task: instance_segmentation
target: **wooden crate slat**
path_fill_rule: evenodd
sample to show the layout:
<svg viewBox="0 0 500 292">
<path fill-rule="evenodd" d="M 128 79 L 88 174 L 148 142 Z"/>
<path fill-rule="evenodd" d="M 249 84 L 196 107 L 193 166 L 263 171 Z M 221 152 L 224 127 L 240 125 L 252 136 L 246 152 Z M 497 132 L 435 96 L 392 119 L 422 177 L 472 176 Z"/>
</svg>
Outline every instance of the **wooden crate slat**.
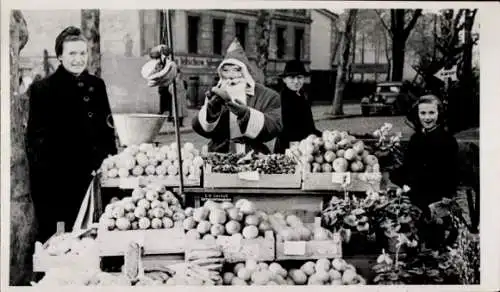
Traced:
<svg viewBox="0 0 500 292">
<path fill-rule="evenodd" d="M 99 254 L 101 256 L 119 256 L 123 255 L 129 243 L 135 241 L 142 245 L 144 249 L 144 254 L 174 254 L 184 252 L 185 238 L 185 234 L 181 225 L 178 221 L 174 227 L 175 228 L 167 229 L 128 230 L 126 231 L 108 231 L 104 229 L 100 229 L 97 238 Z"/>
</svg>

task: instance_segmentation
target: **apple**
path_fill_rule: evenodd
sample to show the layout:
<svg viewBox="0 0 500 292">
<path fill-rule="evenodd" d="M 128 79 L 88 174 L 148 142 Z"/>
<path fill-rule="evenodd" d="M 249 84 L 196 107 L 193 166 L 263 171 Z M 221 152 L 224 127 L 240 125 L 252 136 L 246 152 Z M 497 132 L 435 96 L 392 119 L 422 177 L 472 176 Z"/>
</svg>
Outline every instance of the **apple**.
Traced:
<svg viewBox="0 0 500 292">
<path fill-rule="evenodd" d="M 349 164 L 348 165 L 348 161 L 344 158 L 341 157 L 334 160 L 332 164 L 333 170 L 336 172 L 346 172 Z"/>
<path fill-rule="evenodd" d="M 321 164 L 324 162 L 324 158 L 323 155 L 319 154 L 321 155 L 316 155 L 314 158 L 315 162 Z"/>
<path fill-rule="evenodd" d="M 323 164 L 322 165 L 322 172 L 327 173 L 328 173 L 332 172 L 333 168 L 331 164 L 329 163 L 325 163 Z"/>
<path fill-rule="evenodd" d="M 329 150 L 330 151 L 326 151 L 326 153 L 324 155 L 324 160 L 329 163 L 333 162 L 333 161 L 336 157 L 335 153 L 334 152 Z"/>
<path fill-rule="evenodd" d="M 351 148 L 350 148 L 346 150 L 344 154 L 344 158 L 350 161 L 352 161 L 354 158 L 356 153 L 354 152 L 356 151 Z"/>
</svg>

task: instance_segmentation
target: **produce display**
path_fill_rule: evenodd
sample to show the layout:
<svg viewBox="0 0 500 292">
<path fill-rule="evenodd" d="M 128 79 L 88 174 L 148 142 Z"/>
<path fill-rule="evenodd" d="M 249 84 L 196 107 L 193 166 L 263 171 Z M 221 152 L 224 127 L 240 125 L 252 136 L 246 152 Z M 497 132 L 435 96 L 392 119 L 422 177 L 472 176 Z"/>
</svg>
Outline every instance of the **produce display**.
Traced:
<svg viewBox="0 0 500 292">
<path fill-rule="evenodd" d="M 168 190 L 162 184 L 152 184 L 145 187 L 139 187 L 134 189 L 130 197 L 125 197 L 119 201 L 117 198 L 112 199 L 111 203 L 106 206 L 99 223 L 107 230 L 118 230 L 122 231 L 127 230 L 148 229 L 173 228 L 176 222 L 182 222 L 186 217 L 185 212 L 181 206 L 179 201 L 175 194 Z"/>
<path fill-rule="evenodd" d="M 347 172 L 351 172 L 360 173 L 358 172 L 376 173 L 380 172 L 380 168 L 377 157 L 371 154 L 365 146 L 362 140 L 358 140 L 346 132 L 324 130 L 322 137 L 311 135 L 298 143 L 292 145 L 287 152 L 298 158 L 307 171 L 315 173 Z"/>
<path fill-rule="evenodd" d="M 356 268 L 342 259 L 335 259 L 331 260 L 325 259 L 320 259 L 316 261 L 307 261 L 298 268 L 285 269 L 280 263 L 274 262 L 270 263 L 258 262 L 252 260 L 248 260 L 244 263 L 239 263 L 234 266 L 232 270 L 226 271 L 223 275 L 224 285 L 321 285 L 361 285 L 366 284 L 366 280 L 356 272 Z"/>
<path fill-rule="evenodd" d="M 221 235 L 225 235 L 249 239 L 256 238 L 260 236 L 264 236 L 265 231 L 272 230 L 267 219 L 267 214 L 261 211 L 257 211 L 253 203 L 245 199 L 241 199 L 234 204 L 230 202 L 216 203 L 210 200 L 205 202 L 204 206 L 197 208 L 186 208 L 186 213 L 187 217 L 183 222 L 183 226 L 186 231 L 187 238 L 196 239 L 213 240 Z"/>
<path fill-rule="evenodd" d="M 161 177 L 170 176 L 179 176 L 179 165 L 177 144 L 164 145 L 159 147 L 147 143 L 139 145 L 133 145 L 126 148 L 119 154 L 105 158 L 101 167 L 101 171 L 103 178 L 121 178 L 145 176 L 157 176 Z M 182 165 L 183 175 L 190 179 L 199 179 L 201 174 L 203 163 L 199 150 L 195 149 L 194 145 L 188 142 L 181 148 L 181 153 L 183 161 Z"/>
<path fill-rule="evenodd" d="M 266 155 L 259 153 L 250 152 L 247 154 L 235 154 L 209 153 L 204 157 L 206 164 L 211 165 L 211 171 L 217 173 L 235 173 L 249 171 L 256 171 L 263 174 L 293 174 L 296 170 L 296 161 L 292 158 L 282 154 L 274 154 Z"/>
<path fill-rule="evenodd" d="M 272 228 L 276 234 L 280 236 L 283 240 L 288 241 L 299 241 L 322 240 L 328 240 L 333 239 L 333 234 L 326 229 L 320 226 L 306 226 L 299 217 L 293 215 L 289 215 L 285 217 L 282 213 L 276 213 L 269 216 L 269 221 Z"/>
</svg>

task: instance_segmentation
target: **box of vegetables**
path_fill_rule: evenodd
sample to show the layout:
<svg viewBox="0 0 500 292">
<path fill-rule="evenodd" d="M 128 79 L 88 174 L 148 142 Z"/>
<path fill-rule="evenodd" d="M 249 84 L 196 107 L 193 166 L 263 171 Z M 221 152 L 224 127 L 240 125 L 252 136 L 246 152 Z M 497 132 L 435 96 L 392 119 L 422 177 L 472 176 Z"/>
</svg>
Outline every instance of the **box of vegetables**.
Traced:
<svg viewBox="0 0 500 292">
<path fill-rule="evenodd" d="M 342 258 L 342 247 L 340 235 L 337 233 L 332 233 L 321 226 L 321 218 L 316 218 L 315 223 L 311 224 L 303 223 L 301 219 L 294 215 L 289 215 L 285 216 L 281 213 L 276 213 L 268 216 L 268 220 L 276 235 L 276 260 L 306 260 L 326 258 L 330 259 L 335 258 Z"/>
<path fill-rule="evenodd" d="M 198 149 L 195 148 L 193 144 L 188 142 L 183 145 L 181 149 L 181 153 L 183 161 L 182 166 L 179 164 L 177 144 L 173 143 L 169 145 L 156 146 L 152 144 L 131 145 L 116 155 L 105 158 L 100 169 L 100 178 L 102 187 L 118 187 L 124 189 L 133 189 L 142 184 L 157 183 L 170 187 L 179 185 L 179 178 L 181 167 L 184 179 L 184 186 L 191 187 L 197 187 L 201 186 L 201 178 L 203 166 L 203 160 Z"/>
<path fill-rule="evenodd" d="M 302 167 L 303 178 L 302 187 L 303 190 L 323 190 L 365 192 L 368 191 L 379 191 L 382 178 L 377 157 L 371 154 L 363 142 L 350 135 L 346 132 L 332 131 L 325 130 L 322 137 L 311 135 L 305 139 L 292 145 L 287 151 L 289 155 L 295 157 Z"/>
<path fill-rule="evenodd" d="M 204 188 L 265 188 L 300 189 L 301 185 L 301 172 L 299 166 L 294 158 L 281 154 L 275 154 L 265 155 L 251 151 L 246 154 L 232 154 L 208 153 L 204 158 L 205 162 L 204 183 Z"/>
</svg>

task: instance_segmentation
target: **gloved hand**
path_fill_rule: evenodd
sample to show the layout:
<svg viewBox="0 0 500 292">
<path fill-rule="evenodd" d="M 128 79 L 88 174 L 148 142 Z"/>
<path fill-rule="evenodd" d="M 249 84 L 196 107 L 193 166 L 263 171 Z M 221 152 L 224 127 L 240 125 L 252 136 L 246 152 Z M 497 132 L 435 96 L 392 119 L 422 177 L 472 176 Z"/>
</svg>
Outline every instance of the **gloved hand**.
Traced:
<svg viewBox="0 0 500 292">
<path fill-rule="evenodd" d="M 244 118 L 248 113 L 249 116 L 250 112 L 250 111 L 248 107 L 239 100 L 235 99 L 236 100 L 227 102 L 227 105 L 228 109 L 240 119 Z"/>
<path fill-rule="evenodd" d="M 149 54 L 150 58 L 155 59 L 159 59 L 163 56 L 166 57 L 171 55 L 172 51 L 168 46 L 162 44 L 156 46 L 151 49 Z"/>
<path fill-rule="evenodd" d="M 212 90 L 206 92 L 206 98 L 208 99 L 207 106 L 207 122 L 211 123 L 216 121 L 220 114 L 222 110 L 223 105 L 225 104 L 225 100 L 219 95 L 218 95 L 214 92 L 212 87 Z"/>
</svg>

